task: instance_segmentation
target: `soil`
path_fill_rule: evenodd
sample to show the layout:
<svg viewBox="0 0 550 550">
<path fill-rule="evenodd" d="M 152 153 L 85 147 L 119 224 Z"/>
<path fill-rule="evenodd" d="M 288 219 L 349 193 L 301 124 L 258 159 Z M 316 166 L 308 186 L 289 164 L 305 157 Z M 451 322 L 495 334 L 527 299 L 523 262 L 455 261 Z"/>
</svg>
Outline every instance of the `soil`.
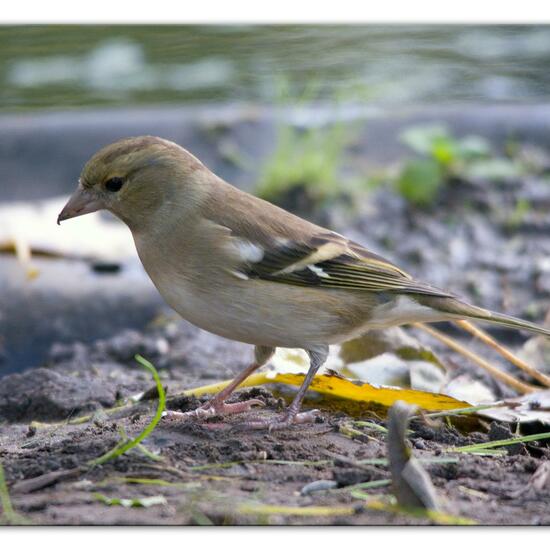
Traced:
<svg viewBox="0 0 550 550">
<path fill-rule="evenodd" d="M 353 419 L 333 405 L 327 408 L 312 394 L 303 408 L 320 407 L 315 423 L 272 432 L 249 430 L 241 425 L 245 419 L 277 416 L 289 395 L 276 385 L 237 391 L 236 399 L 260 398 L 267 404 L 264 408 L 227 418 L 185 422 L 162 420 L 143 445 L 158 460 L 135 449 L 101 466 L 87 467 L 87 463 L 114 447 L 121 438 L 121 429 L 129 436 L 135 436 L 149 423 L 156 405 L 155 392 L 149 392 L 150 398 L 117 412 L 107 414 L 108 408 L 152 387 L 150 375 L 136 365 L 132 358 L 135 352 L 145 353 L 159 367 L 161 378 L 168 391 L 168 408 L 186 411 L 195 407 L 206 398 L 175 397 L 181 390 L 228 377 L 251 358 L 250 347 L 221 340 L 182 322 L 164 319 L 142 333 L 126 331 L 91 345 L 53 346 L 48 366 L 4 377 L 0 390 L 0 456 L 15 511 L 25 520 L 37 524 L 374 524 L 424 524 L 432 521 L 404 514 L 371 509 L 364 497 L 387 499 L 391 492 L 389 484 L 362 490 L 354 485 L 390 478 L 388 466 L 367 460 L 387 457 L 385 435 L 377 429 L 362 428 L 363 435 L 351 435 L 344 429 Z M 480 424 L 463 432 L 446 424 L 414 420 L 409 437 L 415 457 L 436 460 L 425 465 L 447 512 L 485 524 L 550 524 L 549 489 L 536 493 L 524 490 L 531 476 L 550 456 L 550 448 L 542 442 L 510 447 L 503 457 L 449 453 L 447 448 L 511 436 L 510 427 L 504 423 Z M 106 504 L 101 498 L 141 499 L 163 495 L 163 503 L 144 508 Z M 294 513 L 261 508 L 269 505 L 306 509 L 315 505 L 335 509 L 327 515 L 301 516 Z M 80 414 L 94 413 L 87 423 L 71 424 Z M 386 425 L 374 413 L 362 417 Z M 150 484 L 130 482 L 134 479 L 153 480 Z M 455 461 L 437 463 L 443 458 Z"/>
</svg>

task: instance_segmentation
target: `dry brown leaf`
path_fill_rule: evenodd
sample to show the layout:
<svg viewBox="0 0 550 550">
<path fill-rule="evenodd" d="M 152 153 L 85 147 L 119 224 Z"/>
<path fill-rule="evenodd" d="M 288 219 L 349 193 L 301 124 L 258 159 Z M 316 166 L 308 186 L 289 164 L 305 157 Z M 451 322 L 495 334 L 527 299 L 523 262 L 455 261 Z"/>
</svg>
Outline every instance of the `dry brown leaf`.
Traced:
<svg viewBox="0 0 550 550">
<path fill-rule="evenodd" d="M 533 422 L 536 421 L 546 424 L 550 424 L 550 390 L 543 390 L 518 397 L 507 399 L 499 402 L 499 405 L 492 408 L 482 410 L 477 413 L 481 416 L 503 421 L 515 423 Z"/>
</svg>

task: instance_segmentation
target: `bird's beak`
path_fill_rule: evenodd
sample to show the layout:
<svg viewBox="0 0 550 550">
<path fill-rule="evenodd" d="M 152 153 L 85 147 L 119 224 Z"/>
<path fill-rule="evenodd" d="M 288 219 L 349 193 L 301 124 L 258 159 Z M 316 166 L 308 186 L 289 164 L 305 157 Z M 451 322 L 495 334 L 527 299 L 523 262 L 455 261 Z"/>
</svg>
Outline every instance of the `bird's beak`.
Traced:
<svg viewBox="0 0 550 550">
<path fill-rule="evenodd" d="M 94 212 L 104 207 L 104 205 L 102 201 L 88 190 L 84 188 L 79 184 L 78 188 L 69 199 L 57 218 L 57 225 L 62 221 Z"/>
</svg>

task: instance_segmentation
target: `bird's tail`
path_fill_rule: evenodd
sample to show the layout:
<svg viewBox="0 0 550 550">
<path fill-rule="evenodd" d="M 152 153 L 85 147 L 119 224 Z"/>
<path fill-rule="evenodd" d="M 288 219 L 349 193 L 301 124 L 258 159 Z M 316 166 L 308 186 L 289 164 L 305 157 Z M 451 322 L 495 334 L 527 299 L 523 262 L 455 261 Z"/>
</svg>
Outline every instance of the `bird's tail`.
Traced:
<svg viewBox="0 0 550 550">
<path fill-rule="evenodd" d="M 417 300 L 424 305 L 448 314 L 453 318 L 458 319 L 472 319 L 501 325 L 517 329 L 525 330 L 534 333 L 550 337 L 550 330 L 541 326 L 519 318 L 496 312 L 475 306 L 454 298 L 427 296 L 422 296 Z"/>
</svg>

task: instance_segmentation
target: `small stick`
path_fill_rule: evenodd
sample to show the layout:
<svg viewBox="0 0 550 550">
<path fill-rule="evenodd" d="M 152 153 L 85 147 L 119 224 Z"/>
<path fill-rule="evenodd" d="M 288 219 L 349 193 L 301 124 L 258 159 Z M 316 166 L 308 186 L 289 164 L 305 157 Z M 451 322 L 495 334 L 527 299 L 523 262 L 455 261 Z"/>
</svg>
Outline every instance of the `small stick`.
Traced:
<svg viewBox="0 0 550 550">
<path fill-rule="evenodd" d="M 71 469 L 53 471 L 39 476 L 17 482 L 11 488 L 12 494 L 23 493 L 28 493 L 36 491 L 55 484 L 78 476 L 86 470 L 81 467 L 76 467 Z"/>
<path fill-rule="evenodd" d="M 550 377 L 540 372 L 526 363 L 509 350 L 503 346 L 488 334 L 488 333 L 469 322 L 464 320 L 455 321 L 455 324 L 479 339 L 494 349 L 514 365 L 544 385 L 550 388 Z"/>
<path fill-rule="evenodd" d="M 439 340 L 455 351 L 466 357 L 497 379 L 521 393 L 529 393 L 538 389 L 532 386 L 519 381 L 510 375 L 496 368 L 476 354 L 470 351 L 453 339 L 434 328 L 420 323 L 414 323 L 413 326 L 422 330 Z"/>
</svg>

